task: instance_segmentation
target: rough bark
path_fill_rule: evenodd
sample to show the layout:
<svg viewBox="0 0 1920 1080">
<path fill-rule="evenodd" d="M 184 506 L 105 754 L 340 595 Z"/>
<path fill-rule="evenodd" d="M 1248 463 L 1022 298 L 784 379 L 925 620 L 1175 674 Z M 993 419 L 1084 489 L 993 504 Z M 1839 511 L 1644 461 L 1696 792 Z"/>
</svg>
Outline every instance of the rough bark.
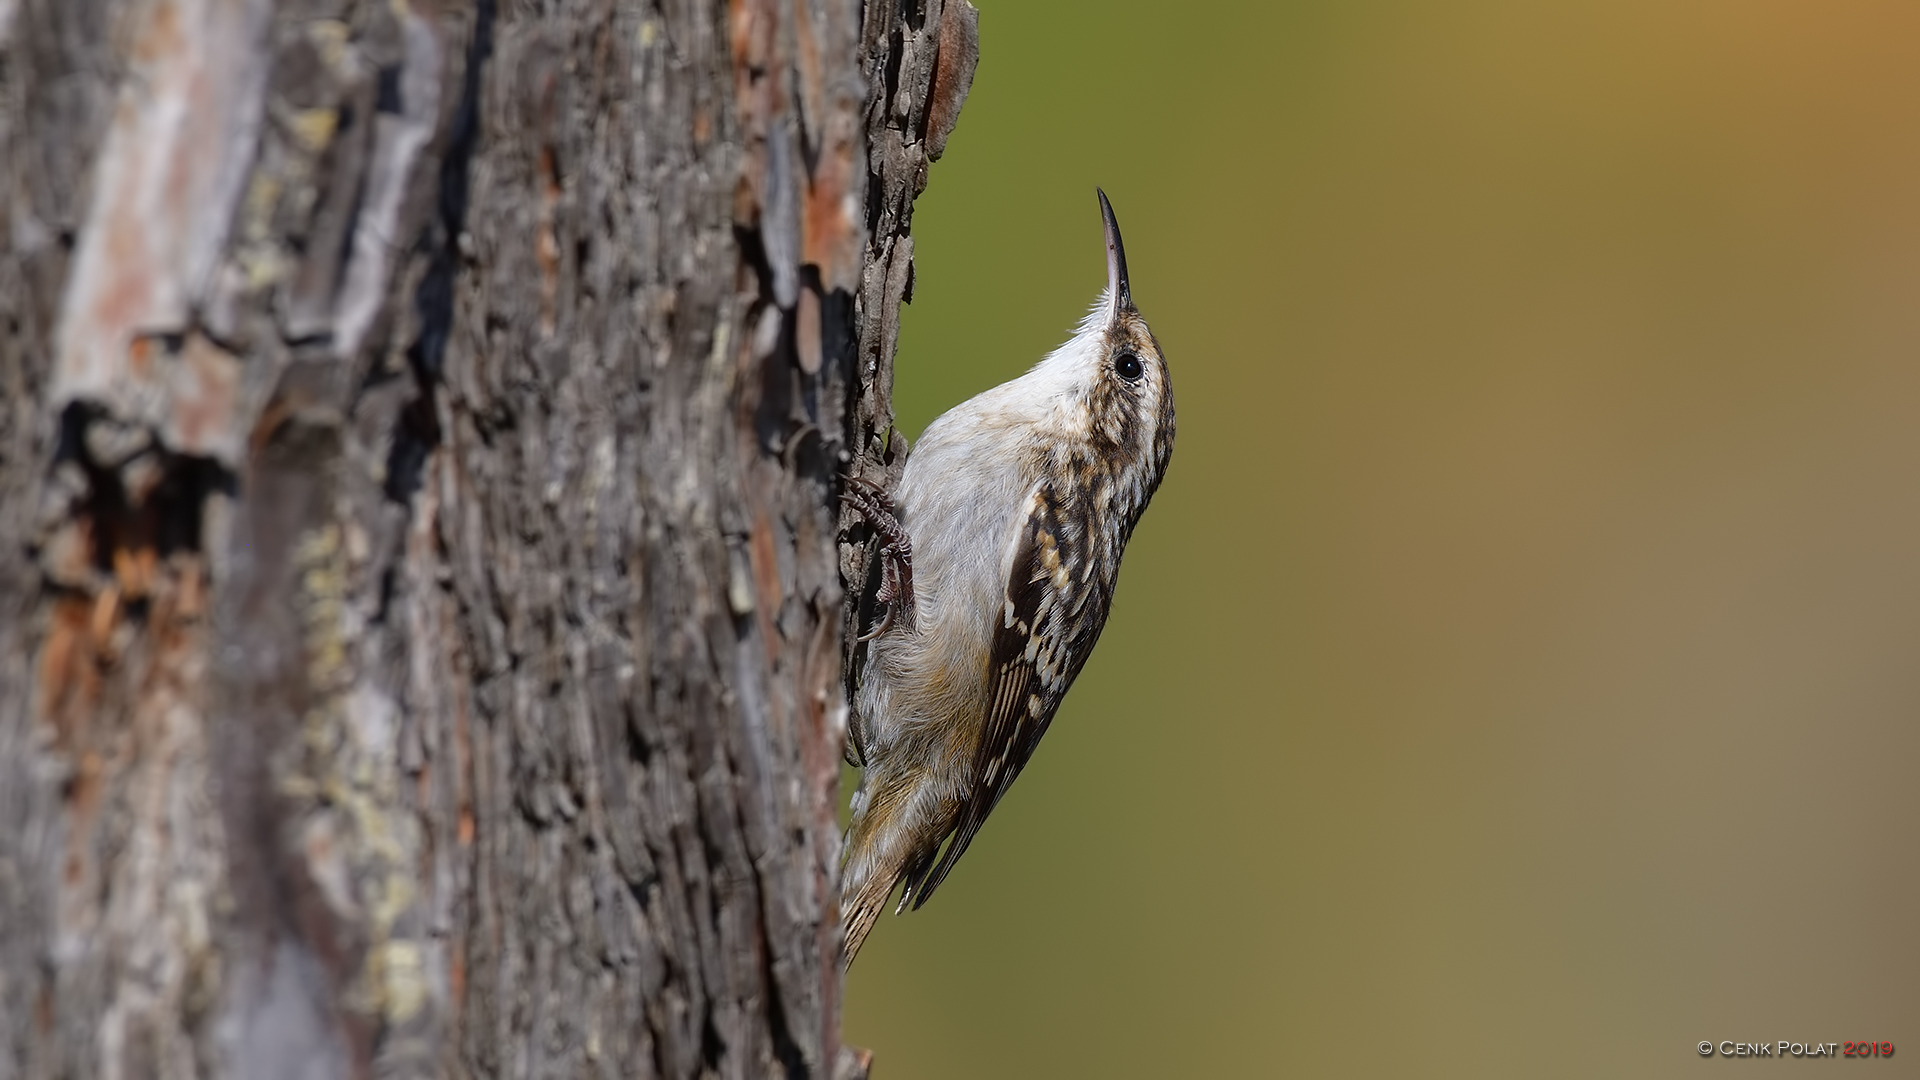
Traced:
<svg viewBox="0 0 1920 1080">
<path fill-rule="evenodd" d="M 884 469 L 897 304 L 911 288 L 910 209 L 971 81 L 973 20 L 963 1 L 860 8 L 857 0 L 452 2 L 344 0 L 0 0 L 0 639 L 0 1077 L 815 1076 L 864 1071 L 838 1044 L 835 799 L 844 720 L 842 568 L 864 582 L 858 534 L 835 546 L 841 472 Z"/>
</svg>

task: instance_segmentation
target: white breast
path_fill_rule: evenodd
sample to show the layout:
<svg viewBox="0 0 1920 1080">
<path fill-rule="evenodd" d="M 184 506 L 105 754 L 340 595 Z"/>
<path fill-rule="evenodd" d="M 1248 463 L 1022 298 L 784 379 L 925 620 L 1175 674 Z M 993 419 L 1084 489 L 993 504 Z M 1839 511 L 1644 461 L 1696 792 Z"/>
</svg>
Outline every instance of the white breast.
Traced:
<svg viewBox="0 0 1920 1080">
<path fill-rule="evenodd" d="M 970 398 L 933 422 L 913 447 L 894 499 L 911 537 L 916 608 L 913 631 L 899 625 L 874 641 L 868 652 L 868 669 L 883 677 L 863 679 L 858 710 L 868 726 L 866 738 L 879 750 L 906 740 L 921 744 L 905 757 L 963 784 L 986 702 L 987 666 L 994 631 L 1005 606 L 1007 581 L 1015 549 L 1046 452 L 1061 439 L 1085 437 L 1086 410 L 1076 400 L 1095 351 L 1094 335 L 1082 334 L 1022 376 Z"/>
</svg>

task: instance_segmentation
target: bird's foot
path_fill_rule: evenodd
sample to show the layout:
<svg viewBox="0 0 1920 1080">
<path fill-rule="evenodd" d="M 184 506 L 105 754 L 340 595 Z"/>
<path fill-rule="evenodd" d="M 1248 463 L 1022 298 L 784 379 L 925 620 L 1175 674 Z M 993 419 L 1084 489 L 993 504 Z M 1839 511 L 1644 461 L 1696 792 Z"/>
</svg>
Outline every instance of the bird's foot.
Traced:
<svg viewBox="0 0 1920 1080">
<path fill-rule="evenodd" d="M 864 641 L 877 637 L 890 628 L 896 616 L 910 617 L 915 601 L 912 568 L 912 548 L 910 536 L 898 517 L 891 495 L 876 485 L 856 478 L 842 497 L 875 531 L 883 541 L 877 555 L 881 561 L 881 583 L 874 598 L 884 609 L 881 620 L 873 630 L 858 639 Z"/>
</svg>

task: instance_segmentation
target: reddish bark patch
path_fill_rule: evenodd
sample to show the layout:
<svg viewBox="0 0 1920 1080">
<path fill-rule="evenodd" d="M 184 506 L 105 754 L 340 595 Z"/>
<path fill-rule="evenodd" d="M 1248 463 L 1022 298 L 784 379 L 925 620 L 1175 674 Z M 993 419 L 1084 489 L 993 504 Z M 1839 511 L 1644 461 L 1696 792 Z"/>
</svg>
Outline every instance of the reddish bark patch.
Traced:
<svg viewBox="0 0 1920 1080">
<path fill-rule="evenodd" d="M 52 603 L 48 632 L 41 648 L 38 681 L 41 720 L 53 729 L 55 750 L 69 753 L 80 740 L 87 719 L 99 705 L 100 681 L 94 658 L 93 603 L 88 597 L 61 596 Z"/>
<path fill-rule="evenodd" d="M 938 56 L 930 85 L 925 138 L 929 161 L 939 159 L 958 120 L 961 107 L 970 88 L 978 61 L 978 11 L 966 0 L 954 0 L 944 7 L 940 26 Z"/>
</svg>

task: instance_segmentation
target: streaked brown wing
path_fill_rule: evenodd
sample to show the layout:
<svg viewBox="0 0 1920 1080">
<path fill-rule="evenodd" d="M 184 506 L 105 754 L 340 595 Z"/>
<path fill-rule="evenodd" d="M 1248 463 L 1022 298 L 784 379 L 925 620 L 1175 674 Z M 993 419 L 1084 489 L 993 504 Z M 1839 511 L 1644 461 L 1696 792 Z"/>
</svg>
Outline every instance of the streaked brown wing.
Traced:
<svg viewBox="0 0 1920 1080">
<path fill-rule="evenodd" d="M 1042 484 L 1034 490 L 1012 563 L 1004 605 L 991 647 L 988 708 L 975 760 L 974 781 L 949 842 L 938 862 L 909 871 L 903 905 L 910 899 L 916 910 L 928 900 L 963 854 L 976 833 L 1029 760 L 1098 636 L 1104 613 L 1084 610 L 1100 584 L 1069 572 L 1068 567 L 1085 565 L 1074 547 L 1085 542 L 1085 532 L 1068 518 L 1051 485 Z"/>
</svg>

